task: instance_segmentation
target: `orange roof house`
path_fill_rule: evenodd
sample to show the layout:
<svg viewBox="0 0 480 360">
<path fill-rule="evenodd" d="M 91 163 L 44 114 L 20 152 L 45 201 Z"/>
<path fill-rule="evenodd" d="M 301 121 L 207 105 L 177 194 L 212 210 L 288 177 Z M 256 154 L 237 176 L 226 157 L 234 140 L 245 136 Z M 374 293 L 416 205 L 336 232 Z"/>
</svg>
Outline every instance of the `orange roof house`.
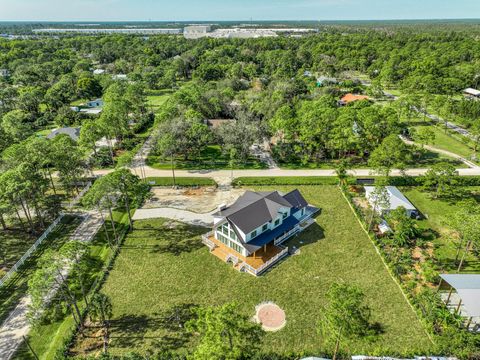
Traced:
<svg viewBox="0 0 480 360">
<path fill-rule="evenodd" d="M 368 100 L 371 99 L 367 96 L 363 95 L 357 95 L 349 93 L 348 93 L 340 99 L 340 105 L 346 105 L 353 102 L 358 101 L 364 100 Z"/>
</svg>

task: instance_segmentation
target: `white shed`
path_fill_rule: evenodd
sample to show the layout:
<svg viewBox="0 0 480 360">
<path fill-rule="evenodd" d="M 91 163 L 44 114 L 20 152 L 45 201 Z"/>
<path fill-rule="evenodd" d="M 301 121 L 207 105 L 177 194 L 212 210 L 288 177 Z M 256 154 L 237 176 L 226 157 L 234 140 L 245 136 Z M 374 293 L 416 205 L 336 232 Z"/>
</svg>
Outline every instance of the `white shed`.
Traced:
<svg viewBox="0 0 480 360">
<path fill-rule="evenodd" d="M 389 205 L 385 207 L 377 204 L 376 206 L 378 209 L 377 211 L 381 214 L 385 214 L 391 211 L 401 207 L 405 208 L 408 216 L 413 217 L 418 217 L 418 211 L 415 207 L 403 194 L 397 187 L 391 186 L 385 186 L 388 195 Z M 366 197 L 372 207 L 374 207 L 376 200 L 374 190 L 375 192 L 375 186 L 365 186 Z"/>
</svg>

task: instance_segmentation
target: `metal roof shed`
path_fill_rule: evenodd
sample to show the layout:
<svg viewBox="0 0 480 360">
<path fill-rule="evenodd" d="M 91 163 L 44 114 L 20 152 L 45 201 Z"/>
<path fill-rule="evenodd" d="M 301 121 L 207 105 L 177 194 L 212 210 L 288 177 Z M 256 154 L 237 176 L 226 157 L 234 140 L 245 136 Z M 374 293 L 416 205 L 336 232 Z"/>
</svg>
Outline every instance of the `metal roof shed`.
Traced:
<svg viewBox="0 0 480 360">
<path fill-rule="evenodd" d="M 389 202 L 389 207 L 380 207 L 378 210 L 379 213 L 387 213 L 400 207 L 404 207 L 410 217 L 413 214 L 418 212 L 414 205 L 409 201 L 397 187 L 391 186 L 385 186 L 386 190 L 388 194 Z M 366 197 L 369 202 L 373 207 L 375 200 L 375 193 L 374 195 L 375 187 L 373 186 L 365 186 Z"/>
<path fill-rule="evenodd" d="M 455 289 L 457 293 L 460 298 L 465 310 L 469 317 L 480 317 L 480 274 L 442 274 L 441 277 L 444 281 L 448 283 L 451 287 Z"/>
</svg>

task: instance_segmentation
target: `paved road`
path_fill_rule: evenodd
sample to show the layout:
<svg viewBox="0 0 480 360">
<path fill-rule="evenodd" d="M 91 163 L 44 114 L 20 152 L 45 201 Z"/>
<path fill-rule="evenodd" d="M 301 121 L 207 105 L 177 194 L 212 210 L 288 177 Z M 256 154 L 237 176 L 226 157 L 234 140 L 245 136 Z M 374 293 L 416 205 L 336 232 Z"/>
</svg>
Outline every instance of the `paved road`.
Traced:
<svg viewBox="0 0 480 360">
<path fill-rule="evenodd" d="M 267 169 L 263 170 L 236 170 L 232 173 L 234 178 L 243 177 L 253 177 L 264 176 L 271 177 L 310 176 L 328 177 L 336 176 L 335 170 L 296 170 L 274 169 Z M 231 170 L 175 170 L 176 177 L 195 177 L 229 179 L 231 178 Z M 148 177 L 171 177 L 173 173 L 169 170 L 160 170 L 149 167 L 145 167 L 145 175 Z M 372 176 L 372 169 L 358 169 L 349 171 L 349 175 L 360 177 L 367 177 Z M 464 176 L 480 176 L 480 168 L 458 169 L 459 175 Z M 409 169 L 404 172 L 410 176 L 420 176 L 425 174 L 429 170 L 426 168 L 420 169 Z M 93 172 L 97 175 L 105 175 L 113 170 L 97 170 Z M 391 173 L 392 176 L 401 176 L 402 172 L 394 169 Z"/>
<path fill-rule="evenodd" d="M 20 301 L 16 308 L 11 312 L 9 316 L 4 322 L 0 328 L 0 360 L 8 360 L 12 357 L 23 341 L 23 336 L 27 335 L 30 329 L 30 325 L 27 318 L 28 307 L 31 302 L 30 296 L 25 295 Z M 101 213 L 94 212 L 90 212 L 82 223 L 78 227 L 70 237 L 71 241 L 78 241 L 89 242 L 97 232 L 103 224 Z M 55 294 L 49 294 L 50 299 Z"/>
</svg>

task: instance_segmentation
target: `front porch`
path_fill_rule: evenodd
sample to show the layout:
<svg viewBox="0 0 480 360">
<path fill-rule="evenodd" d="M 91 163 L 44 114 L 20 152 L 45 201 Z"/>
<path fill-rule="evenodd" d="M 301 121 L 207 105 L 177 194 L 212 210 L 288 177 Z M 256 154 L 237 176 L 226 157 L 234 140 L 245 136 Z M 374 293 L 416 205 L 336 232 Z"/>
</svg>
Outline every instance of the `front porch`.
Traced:
<svg viewBox="0 0 480 360">
<path fill-rule="evenodd" d="M 266 244 L 260 249 L 255 252 L 251 255 L 246 257 L 214 238 L 214 236 L 210 233 L 207 239 L 209 243 L 213 244 L 215 246 L 209 246 L 211 253 L 223 261 L 233 264 L 235 269 L 242 271 L 246 271 L 254 275 L 258 275 L 279 260 L 288 254 L 288 249 L 274 245 L 273 242 Z"/>
</svg>

